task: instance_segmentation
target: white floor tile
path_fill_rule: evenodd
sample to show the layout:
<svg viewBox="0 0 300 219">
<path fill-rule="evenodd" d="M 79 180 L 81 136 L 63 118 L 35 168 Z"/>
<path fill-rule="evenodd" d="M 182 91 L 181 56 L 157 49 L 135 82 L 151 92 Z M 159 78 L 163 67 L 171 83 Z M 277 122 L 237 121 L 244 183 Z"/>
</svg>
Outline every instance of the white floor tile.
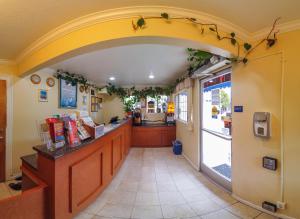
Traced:
<svg viewBox="0 0 300 219">
<path fill-rule="evenodd" d="M 182 195 L 180 194 L 182 193 L 176 192 L 160 192 L 159 195 L 160 203 L 163 205 L 171 205 L 182 204 L 186 203 L 186 202 Z"/>
<path fill-rule="evenodd" d="M 181 204 L 179 205 L 162 205 L 162 210 L 164 218 L 177 218 L 188 217 L 192 217 L 196 216 L 195 212 L 192 209 L 188 204 Z"/>
<path fill-rule="evenodd" d="M 129 205 L 123 205 L 117 204 L 119 205 L 110 204 L 106 204 L 97 214 L 97 215 L 107 217 L 116 217 L 127 218 L 125 219 L 130 218 L 132 212 L 133 206 Z"/>
<path fill-rule="evenodd" d="M 136 205 L 160 205 L 160 203 L 159 198 L 157 193 L 152 193 L 138 192 L 136 197 L 135 204 Z"/>
<path fill-rule="evenodd" d="M 239 202 L 233 205 L 228 207 L 227 210 L 234 214 L 238 216 L 246 219 L 251 218 L 257 217 L 261 212 L 253 208 L 243 204 Z"/>
<path fill-rule="evenodd" d="M 222 210 L 209 214 L 202 216 L 203 219 L 238 219 L 240 218 L 236 216 L 225 210 Z"/>
<path fill-rule="evenodd" d="M 210 200 L 204 200 L 206 201 L 201 201 L 188 203 L 191 207 L 196 213 L 196 214 L 200 216 L 221 210 L 222 207 L 221 207 L 214 202 Z"/>
<path fill-rule="evenodd" d="M 159 219 L 163 218 L 162 211 L 160 206 L 135 206 L 133 210 L 132 217 L 132 218 L 137 219 Z"/>
</svg>

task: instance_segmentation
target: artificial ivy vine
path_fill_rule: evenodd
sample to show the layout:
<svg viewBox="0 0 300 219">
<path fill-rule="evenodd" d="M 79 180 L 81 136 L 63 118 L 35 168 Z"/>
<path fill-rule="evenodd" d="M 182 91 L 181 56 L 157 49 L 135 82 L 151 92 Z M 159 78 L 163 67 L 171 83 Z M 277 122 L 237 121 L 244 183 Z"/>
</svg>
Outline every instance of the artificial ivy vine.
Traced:
<svg viewBox="0 0 300 219">
<path fill-rule="evenodd" d="M 147 87 L 139 90 L 134 87 L 128 88 L 119 87 L 113 84 L 110 83 L 106 86 L 107 92 L 109 95 L 113 95 L 113 94 L 117 96 L 124 102 L 125 99 L 128 98 L 132 96 L 136 98 L 138 100 L 137 101 L 148 96 L 155 98 L 161 95 L 166 95 L 168 96 L 172 94 L 175 88 L 175 85 L 171 85 L 166 87 Z"/>
<path fill-rule="evenodd" d="M 73 73 L 66 72 L 61 70 L 57 70 L 57 71 L 54 75 L 55 78 L 60 79 L 66 80 L 66 82 L 72 84 L 73 86 L 77 84 L 77 83 L 81 84 L 86 88 L 93 88 L 98 91 L 99 90 L 100 90 L 104 87 L 100 87 L 96 85 L 95 84 L 95 83 L 88 81 L 89 80 L 82 75 Z"/>
<path fill-rule="evenodd" d="M 223 40 L 229 40 L 232 45 L 236 47 L 237 51 L 237 55 L 228 59 L 234 63 L 242 63 L 246 64 L 248 62 L 248 58 L 249 54 L 253 52 L 260 44 L 266 43 L 266 47 L 270 47 L 274 46 L 277 41 L 277 33 L 280 31 L 275 30 L 277 23 L 280 18 L 277 18 L 274 22 L 272 27 L 268 35 L 256 44 L 254 46 L 247 42 L 242 42 L 236 38 L 235 32 L 228 33 L 224 36 L 221 35 L 218 29 L 218 25 L 213 23 L 203 23 L 199 21 L 195 18 L 187 17 L 172 17 L 167 13 L 163 12 L 160 16 L 156 16 L 142 17 L 142 16 L 138 19 L 136 21 L 132 20 L 132 26 L 135 31 L 140 30 L 146 28 L 146 20 L 161 19 L 165 20 L 169 22 L 173 20 L 180 20 L 187 21 L 195 25 L 200 28 L 202 34 L 206 33 L 207 31 L 211 32 L 215 34 L 218 40 L 222 41 Z M 244 56 L 241 55 L 241 51 L 242 47 L 244 50 Z M 196 66 L 191 66 L 192 69 Z"/>
</svg>

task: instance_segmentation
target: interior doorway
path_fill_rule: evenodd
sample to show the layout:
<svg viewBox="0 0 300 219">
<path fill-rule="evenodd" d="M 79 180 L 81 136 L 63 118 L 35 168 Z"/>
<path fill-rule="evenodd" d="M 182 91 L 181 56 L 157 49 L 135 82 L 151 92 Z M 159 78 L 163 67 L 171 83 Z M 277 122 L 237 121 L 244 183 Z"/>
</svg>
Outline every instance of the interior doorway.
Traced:
<svg viewBox="0 0 300 219">
<path fill-rule="evenodd" d="M 219 184 L 231 191 L 231 143 L 232 139 L 231 134 L 232 119 L 231 104 L 231 68 L 223 70 L 214 76 L 201 80 L 201 86 L 200 90 L 201 96 L 201 159 L 201 170 L 208 175 Z"/>
<path fill-rule="evenodd" d="M 5 157 L 6 151 L 6 136 L 7 116 L 7 87 L 6 80 L 0 80 L 0 182 L 6 181 L 5 180 L 5 171 L 6 155 Z"/>
</svg>

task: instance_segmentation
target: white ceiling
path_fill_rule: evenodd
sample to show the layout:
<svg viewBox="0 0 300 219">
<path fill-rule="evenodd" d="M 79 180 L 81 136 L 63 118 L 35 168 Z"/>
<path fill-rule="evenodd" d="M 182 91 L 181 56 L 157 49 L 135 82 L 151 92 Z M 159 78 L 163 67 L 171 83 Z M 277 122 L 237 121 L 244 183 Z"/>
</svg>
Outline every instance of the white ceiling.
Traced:
<svg viewBox="0 0 300 219">
<path fill-rule="evenodd" d="M 185 73 L 188 66 L 187 59 L 186 47 L 179 46 L 152 44 L 134 44 L 132 45 L 128 45 L 105 49 L 77 56 L 51 66 L 54 69 L 62 69 L 71 73 L 83 74 L 89 79 L 94 81 L 99 85 L 104 85 L 111 81 L 109 81 L 109 77 L 114 76 L 116 79 L 114 83 L 121 85 L 165 85 L 175 81 L 177 77 L 178 77 Z M 147 76 L 152 72 L 155 78 L 151 80 Z"/>
<path fill-rule="evenodd" d="M 91 0 L 13 0 L 0 0 L 0 59 L 13 59 L 30 44 L 54 28 L 76 18 L 92 13 L 108 9 L 133 6 L 160 5 L 178 7 L 195 10 L 211 14 L 224 19 L 239 26 L 249 32 L 255 32 L 271 24 L 278 15 L 282 17 L 282 23 L 298 19 L 300 19 L 300 0 L 204 0 L 111 0 L 107 1 Z"/>
</svg>

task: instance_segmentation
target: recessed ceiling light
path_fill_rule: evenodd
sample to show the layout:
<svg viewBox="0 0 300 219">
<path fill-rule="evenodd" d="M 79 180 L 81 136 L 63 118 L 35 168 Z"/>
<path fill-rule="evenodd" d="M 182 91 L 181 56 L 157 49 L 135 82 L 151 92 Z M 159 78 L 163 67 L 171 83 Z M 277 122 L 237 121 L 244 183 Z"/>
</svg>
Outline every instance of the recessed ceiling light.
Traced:
<svg viewBox="0 0 300 219">
<path fill-rule="evenodd" d="M 110 77 L 109 80 L 114 81 L 115 79 L 115 77 Z"/>
<path fill-rule="evenodd" d="M 149 76 L 149 79 L 154 79 L 155 76 L 154 76 L 152 72 Z"/>
</svg>

